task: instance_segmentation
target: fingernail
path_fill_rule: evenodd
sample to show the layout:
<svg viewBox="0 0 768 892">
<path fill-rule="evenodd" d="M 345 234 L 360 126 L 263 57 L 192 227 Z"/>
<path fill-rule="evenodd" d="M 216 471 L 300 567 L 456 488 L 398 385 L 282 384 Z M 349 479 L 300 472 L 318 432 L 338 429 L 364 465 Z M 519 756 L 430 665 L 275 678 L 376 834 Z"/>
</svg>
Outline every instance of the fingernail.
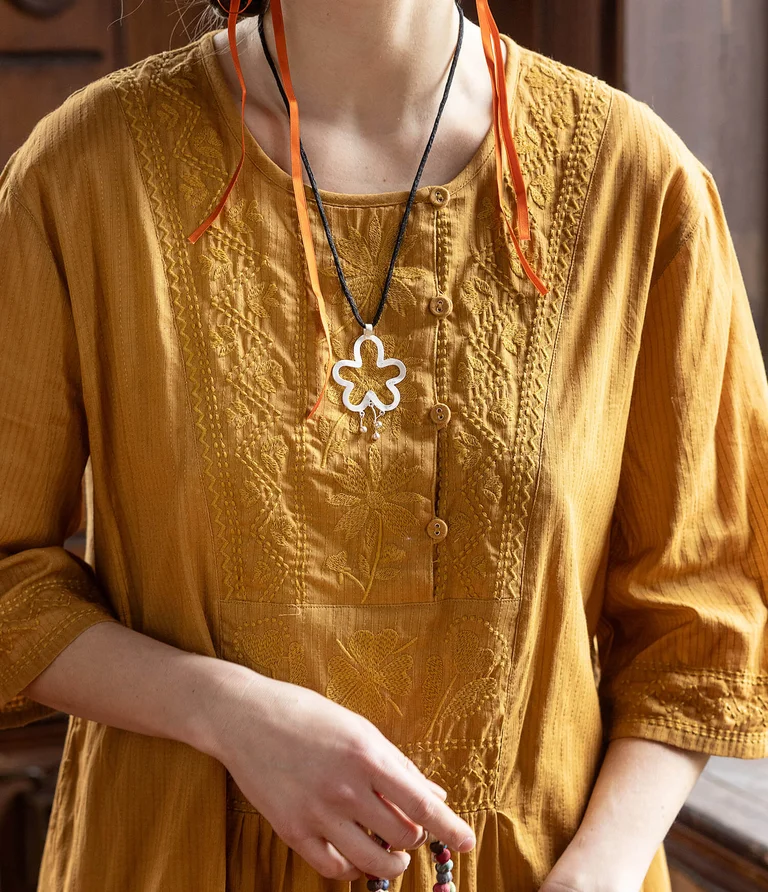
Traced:
<svg viewBox="0 0 768 892">
<path fill-rule="evenodd" d="M 468 850 L 474 847 L 476 841 L 474 835 L 469 835 L 463 839 L 459 846 L 459 850 Z"/>
</svg>

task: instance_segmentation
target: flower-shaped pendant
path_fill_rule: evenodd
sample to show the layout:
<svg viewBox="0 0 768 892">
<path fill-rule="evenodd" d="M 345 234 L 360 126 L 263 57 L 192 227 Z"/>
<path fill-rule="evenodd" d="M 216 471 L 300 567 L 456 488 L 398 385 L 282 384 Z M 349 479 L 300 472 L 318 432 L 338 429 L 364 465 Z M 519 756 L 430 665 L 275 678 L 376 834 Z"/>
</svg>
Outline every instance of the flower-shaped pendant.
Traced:
<svg viewBox="0 0 768 892">
<path fill-rule="evenodd" d="M 360 432 L 365 433 L 368 429 L 365 420 L 366 409 L 371 408 L 373 415 L 373 428 L 372 439 L 379 439 L 382 423 L 380 419 L 383 414 L 396 408 L 400 401 L 400 393 L 397 386 L 406 376 L 406 367 L 400 359 L 384 358 L 384 346 L 380 338 L 373 333 L 372 325 L 367 323 L 364 331 L 355 342 L 353 350 L 353 359 L 338 360 L 333 366 L 332 375 L 335 381 L 343 387 L 342 400 L 346 408 L 360 416 Z M 344 368 L 362 369 L 363 364 L 361 351 L 362 343 L 369 339 L 377 349 L 377 368 L 394 367 L 398 372 L 384 384 L 392 395 L 392 400 L 388 403 L 382 402 L 374 391 L 369 388 L 360 402 L 354 403 L 351 398 L 356 383 L 344 378 L 341 373 Z"/>
</svg>

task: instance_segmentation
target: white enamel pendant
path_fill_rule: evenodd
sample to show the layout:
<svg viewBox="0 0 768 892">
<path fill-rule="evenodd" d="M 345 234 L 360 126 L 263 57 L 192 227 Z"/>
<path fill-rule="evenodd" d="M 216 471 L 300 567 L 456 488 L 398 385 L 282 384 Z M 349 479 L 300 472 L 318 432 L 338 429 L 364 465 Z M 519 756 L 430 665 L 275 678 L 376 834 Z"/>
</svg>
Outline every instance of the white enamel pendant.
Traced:
<svg viewBox="0 0 768 892">
<path fill-rule="evenodd" d="M 380 338 L 373 333 L 372 325 L 367 323 L 364 331 L 355 342 L 353 350 L 353 359 L 338 360 L 332 367 L 332 377 L 343 388 L 342 401 L 347 409 L 360 415 L 360 432 L 365 433 L 368 429 L 365 420 L 366 409 L 371 408 L 373 415 L 373 428 L 372 439 L 379 439 L 382 423 L 380 419 L 383 414 L 396 408 L 400 401 L 400 393 L 397 385 L 406 377 L 406 367 L 400 359 L 384 358 L 384 346 Z M 356 382 L 345 379 L 342 375 L 342 370 L 346 368 L 361 369 L 363 364 L 361 353 L 362 343 L 367 340 L 372 341 L 377 350 L 377 368 L 394 367 L 398 372 L 384 384 L 392 395 L 392 400 L 388 403 L 382 402 L 374 391 L 369 389 L 358 403 L 352 401 L 351 397 Z"/>
</svg>

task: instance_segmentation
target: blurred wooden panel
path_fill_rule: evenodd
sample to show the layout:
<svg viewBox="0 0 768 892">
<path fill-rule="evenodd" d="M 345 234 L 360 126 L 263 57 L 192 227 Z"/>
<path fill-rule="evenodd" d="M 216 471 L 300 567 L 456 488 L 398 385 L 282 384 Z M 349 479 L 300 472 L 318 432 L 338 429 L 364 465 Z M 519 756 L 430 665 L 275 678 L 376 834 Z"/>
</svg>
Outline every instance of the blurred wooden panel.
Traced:
<svg viewBox="0 0 768 892">
<path fill-rule="evenodd" d="M 96 50 L 107 56 L 111 55 L 114 38 L 114 29 L 110 32 L 107 27 L 114 18 L 115 4 L 101 0 L 78 0 L 60 12 L 49 16 L 39 16 L 27 12 L 7 0 L 0 0 L 0 51 L 26 52 L 36 50 L 44 51 L 59 50 Z"/>
<path fill-rule="evenodd" d="M 27 136 L 37 121 L 64 101 L 72 92 L 114 69 L 130 64 L 150 54 L 187 43 L 196 36 L 195 21 L 207 4 L 191 4 L 182 0 L 73 0 L 58 12 L 44 17 L 24 11 L 22 0 L 0 0 L 0 168 Z M 32 5 L 45 6 L 47 1 L 57 7 L 60 0 L 25 0 Z"/>
<path fill-rule="evenodd" d="M 621 76 L 619 60 L 622 0 L 497 0 L 490 0 L 491 9 L 501 31 L 510 35 L 520 44 L 584 71 L 594 74 L 617 86 Z M 463 0 L 463 6 L 468 15 L 476 21 L 475 0 Z"/>
<path fill-rule="evenodd" d="M 689 878 L 694 888 L 709 892 L 768 892 L 768 759 L 750 760 L 712 757 L 688 798 L 666 841 L 665 846 L 670 865 L 678 874 Z M 676 891 L 686 888 L 680 879 Z"/>
<path fill-rule="evenodd" d="M 768 348 L 768 133 L 768 2 L 762 0 L 641 0 L 625 0 L 624 50 L 627 92 L 649 104 L 672 127 L 713 174 L 720 191 L 764 351 Z"/>
<path fill-rule="evenodd" d="M 4 164 L 8 156 L 24 140 L 38 120 L 62 102 L 74 90 L 109 72 L 115 65 L 118 28 L 108 28 L 114 19 L 112 12 L 115 4 L 101 0 L 78 0 L 57 14 L 43 17 L 27 13 L 7 0 L 0 0 L 0 164 Z"/>
<path fill-rule="evenodd" d="M 184 45 L 199 36 L 200 17 L 208 14 L 208 4 L 202 0 L 124 0 L 124 10 L 122 19 L 120 57 L 118 65 L 128 64 L 152 54 Z"/>
</svg>

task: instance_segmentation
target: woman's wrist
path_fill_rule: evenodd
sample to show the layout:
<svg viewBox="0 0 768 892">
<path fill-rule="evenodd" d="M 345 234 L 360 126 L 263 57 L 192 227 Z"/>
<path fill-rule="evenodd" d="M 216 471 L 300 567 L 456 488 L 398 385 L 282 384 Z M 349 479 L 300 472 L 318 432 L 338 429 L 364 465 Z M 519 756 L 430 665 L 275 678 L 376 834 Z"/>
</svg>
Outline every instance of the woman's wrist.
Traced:
<svg viewBox="0 0 768 892">
<path fill-rule="evenodd" d="M 647 871 L 647 865 L 628 863 L 626 859 L 618 859 L 615 854 L 607 853 L 597 846 L 591 847 L 582 845 L 580 840 L 575 837 L 548 876 L 540 892 L 637 892 L 641 887 Z"/>
<path fill-rule="evenodd" d="M 271 681 L 244 666 L 221 659 L 200 656 L 191 668 L 190 687 L 190 702 L 188 712 L 188 722 L 184 732 L 184 742 L 220 761 L 226 761 L 227 728 L 232 718 L 236 716 L 239 704 L 247 690 L 252 688 L 254 684 Z"/>
</svg>

